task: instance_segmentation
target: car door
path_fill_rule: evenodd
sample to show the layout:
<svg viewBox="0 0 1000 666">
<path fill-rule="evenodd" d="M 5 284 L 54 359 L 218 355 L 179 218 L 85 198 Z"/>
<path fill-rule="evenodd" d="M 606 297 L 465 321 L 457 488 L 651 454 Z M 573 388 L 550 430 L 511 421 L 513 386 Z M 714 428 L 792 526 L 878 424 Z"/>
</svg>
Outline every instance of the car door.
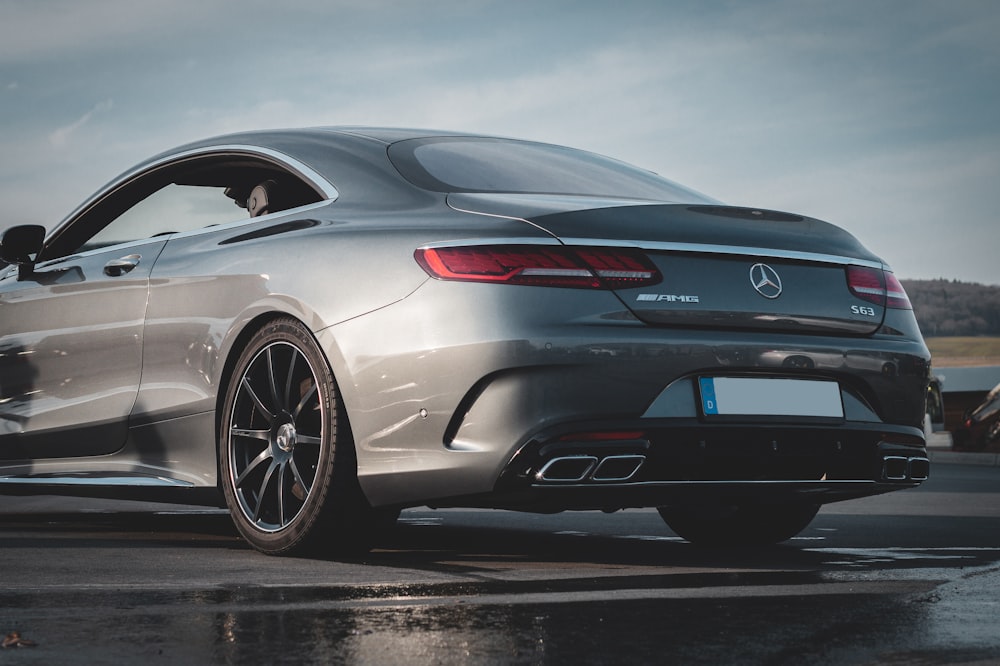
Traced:
<svg viewBox="0 0 1000 666">
<path fill-rule="evenodd" d="M 0 270 L 0 459 L 11 460 L 71 456 L 89 456 L 113 452 L 125 444 L 127 420 L 137 395 L 141 372 L 142 338 L 150 269 L 167 240 L 159 239 L 110 245 L 42 263 L 21 280 L 15 267 Z"/>
<path fill-rule="evenodd" d="M 0 267 L 0 460 L 28 460 L 42 458 L 103 455 L 123 447 L 142 378 L 145 322 L 150 291 L 150 274 L 156 260 L 173 234 L 249 219 L 246 217 L 322 201 L 321 192 L 287 171 L 269 155 L 228 148 L 220 150 L 196 150 L 153 161 L 109 184 L 48 236 L 33 265 Z M 183 354 L 156 354 L 159 364 L 183 363 Z M 257 206 L 263 195 L 255 194 L 266 184 L 274 191 L 263 207 Z M 159 349 L 175 344 L 160 337 Z"/>
</svg>

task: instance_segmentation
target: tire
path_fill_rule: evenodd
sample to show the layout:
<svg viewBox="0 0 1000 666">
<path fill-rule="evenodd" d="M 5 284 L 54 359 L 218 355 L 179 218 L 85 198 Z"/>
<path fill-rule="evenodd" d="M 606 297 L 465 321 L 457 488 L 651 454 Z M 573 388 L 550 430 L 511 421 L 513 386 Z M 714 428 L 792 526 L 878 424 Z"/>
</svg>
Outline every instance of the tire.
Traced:
<svg viewBox="0 0 1000 666">
<path fill-rule="evenodd" d="M 325 357 L 308 330 L 297 320 L 284 318 L 271 321 L 251 338 L 237 360 L 222 408 L 219 439 L 220 481 L 229 511 L 239 532 L 256 550 L 273 555 L 321 553 L 336 555 L 358 555 L 367 551 L 371 542 L 366 520 L 371 510 L 358 485 L 354 445 L 340 396 Z"/>
<path fill-rule="evenodd" d="M 758 546 L 775 544 L 797 535 L 812 521 L 819 509 L 819 505 L 808 504 L 800 505 L 764 505 L 746 504 L 733 506 L 689 507 L 659 507 L 658 512 L 669 527 L 680 536 L 696 545 L 715 546 Z"/>
</svg>

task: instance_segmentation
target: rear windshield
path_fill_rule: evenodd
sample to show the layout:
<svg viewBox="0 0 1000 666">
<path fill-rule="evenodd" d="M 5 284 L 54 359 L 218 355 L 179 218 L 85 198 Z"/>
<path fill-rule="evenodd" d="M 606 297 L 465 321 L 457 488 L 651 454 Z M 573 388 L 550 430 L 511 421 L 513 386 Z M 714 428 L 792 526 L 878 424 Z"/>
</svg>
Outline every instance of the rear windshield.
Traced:
<svg viewBox="0 0 1000 666">
<path fill-rule="evenodd" d="M 421 188 L 442 192 L 563 194 L 631 198 L 682 203 L 715 203 L 712 199 L 648 171 L 637 168 L 622 162 L 583 151 L 548 144 L 500 139 L 469 137 L 437 137 L 400 141 L 389 146 L 389 158 L 406 179 Z"/>
</svg>

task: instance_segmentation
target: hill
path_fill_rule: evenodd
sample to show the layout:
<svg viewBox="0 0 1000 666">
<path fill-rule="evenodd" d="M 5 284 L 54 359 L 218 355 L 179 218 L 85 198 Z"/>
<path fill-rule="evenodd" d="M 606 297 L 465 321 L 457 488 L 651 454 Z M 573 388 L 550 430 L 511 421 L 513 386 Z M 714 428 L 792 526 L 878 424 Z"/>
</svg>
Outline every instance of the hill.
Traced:
<svg viewBox="0 0 1000 666">
<path fill-rule="evenodd" d="M 911 301 L 922 332 L 925 337 L 980 336 L 1000 336 L 1000 287 L 942 279 L 929 280 L 900 280 Z"/>
</svg>

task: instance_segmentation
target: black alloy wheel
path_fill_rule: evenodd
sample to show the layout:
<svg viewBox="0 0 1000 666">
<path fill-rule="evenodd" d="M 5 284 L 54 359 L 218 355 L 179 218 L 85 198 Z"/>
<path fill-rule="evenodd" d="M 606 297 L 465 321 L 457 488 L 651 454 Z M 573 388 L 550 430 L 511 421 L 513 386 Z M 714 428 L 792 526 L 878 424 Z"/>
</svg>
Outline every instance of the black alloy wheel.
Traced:
<svg viewBox="0 0 1000 666">
<path fill-rule="evenodd" d="M 298 320 L 283 318 L 272 321 L 253 336 L 238 359 L 225 399 L 220 426 L 220 477 L 226 501 L 238 530 L 253 547 L 268 554 L 297 554 L 319 550 L 332 554 L 357 554 L 368 550 L 366 523 L 371 511 L 358 486 L 354 446 L 334 378 L 320 349 L 308 330 Z"/>
</svg>

